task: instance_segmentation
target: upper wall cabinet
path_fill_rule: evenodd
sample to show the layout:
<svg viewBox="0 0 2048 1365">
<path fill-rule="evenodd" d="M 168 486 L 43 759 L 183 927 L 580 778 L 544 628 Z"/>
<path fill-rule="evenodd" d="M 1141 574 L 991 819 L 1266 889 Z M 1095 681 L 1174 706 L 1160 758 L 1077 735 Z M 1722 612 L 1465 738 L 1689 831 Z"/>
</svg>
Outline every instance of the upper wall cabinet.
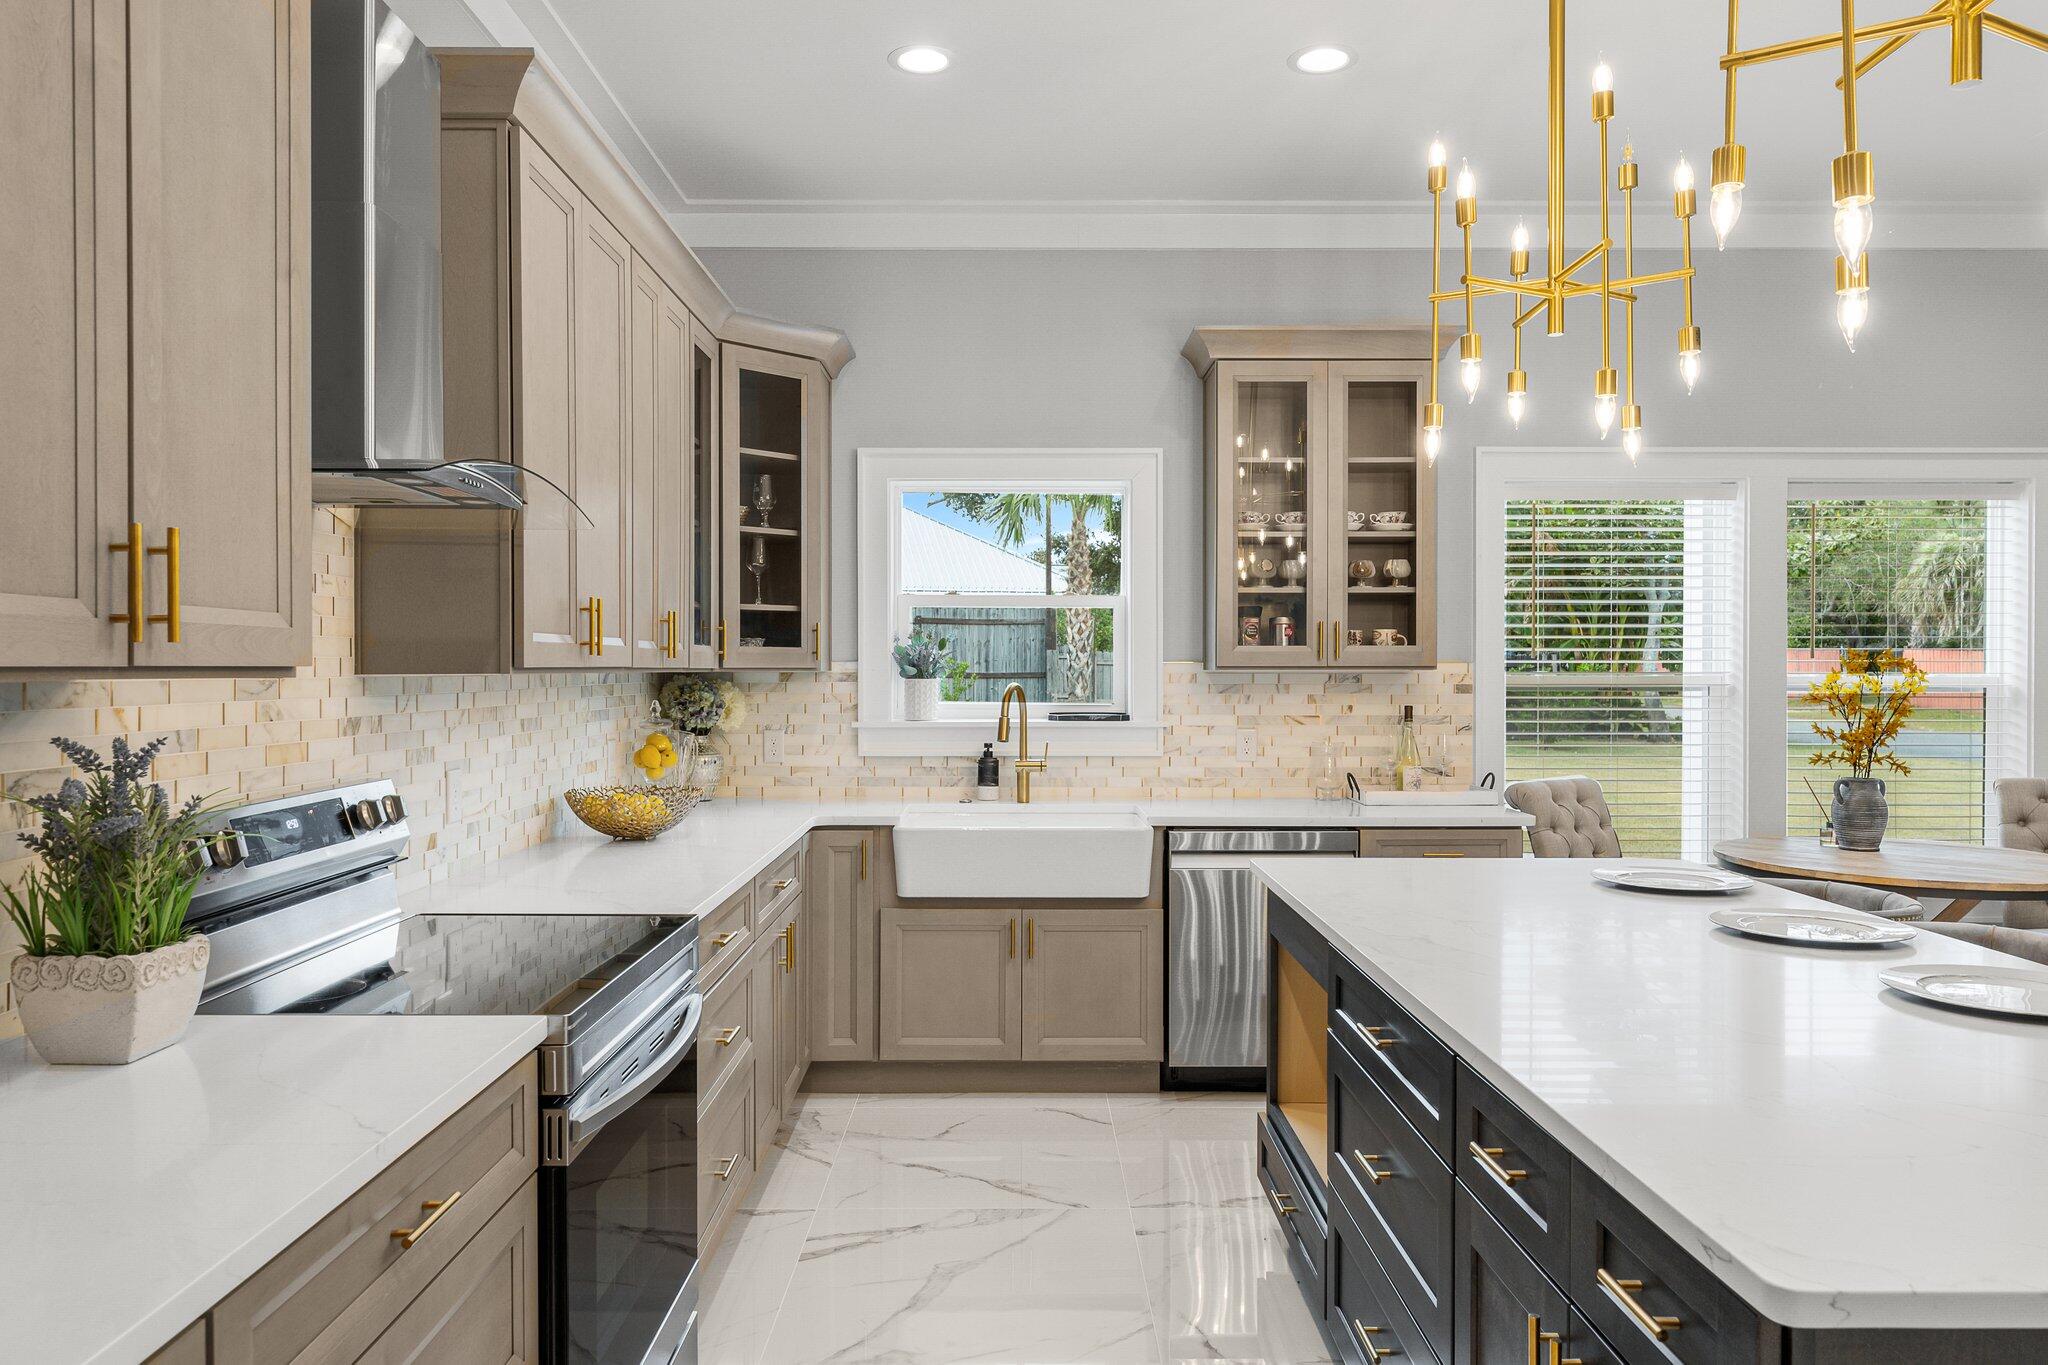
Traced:
<svg viewBox="0 0 2048 1365">
<path fill-rule="evenodd" d="M 104 0 L 14 0 L 0 8 L 0 177 L 0 290 L 16 323 L 0 335 L 0 400 L 11 434 L 0 451 L 0 537 L 8 562 L 0 581 L 0 670 L 285 670 L 310 658 L 308 359 L 308 0 L 195 0 L 175 6 Z"/>
<path fill-rule="evenodd" d="M 840 334 L 740 316 L 548 73 L 522 50 L 443 51 L 442 211 L 446 442 L 450 458 L 505 460 L 531 472 L 522 512 L 364 508 L 358 530 L 359 665 L 367 672 L 491 672 L 518 669 L 600 670 L 815 666 L 822 632 L 826 439 L 830 379 L 852 354 Z M 747 540 L 776 540 L 756 575 L 741 531 Z"/>
<path fill-rule="evenodd" d="M 1203 379 L 1209 534 L 1208 662 L 1212 668 L 1301 669 L 1418 668 L 1435 664 L 1435 469 L 1421 457 L 1420 409 L 1430 367 L 1427 329 L 1207 328 L 1195 331 L 1183 352 Z"/>
</svg>

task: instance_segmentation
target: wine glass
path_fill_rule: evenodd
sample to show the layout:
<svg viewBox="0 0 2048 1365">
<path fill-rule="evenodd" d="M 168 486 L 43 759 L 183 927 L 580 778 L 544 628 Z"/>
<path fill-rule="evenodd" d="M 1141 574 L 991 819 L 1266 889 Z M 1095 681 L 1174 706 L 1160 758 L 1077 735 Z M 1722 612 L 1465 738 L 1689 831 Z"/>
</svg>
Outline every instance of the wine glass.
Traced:
<svg viewBox="0 0 2048 1365">
<path fill-rule="evenodd" d="M 763 604 L 763 578 L 766 568 L 766 542 L 756 537 L 752 544 L 751 558 L 747 566 L 754 579 L 754 593 L 753 600 L 756 605 Z"/>
<path fill-rule="evenodd" d="M 765 526 L 769 524 L 769 514 L 776 504 L 776 497 L 773 489 L 772 476 L 768 474 L 763 474 L 758 477 L 755 488 L 754 505 L 761 525 Z"/>
</svg>

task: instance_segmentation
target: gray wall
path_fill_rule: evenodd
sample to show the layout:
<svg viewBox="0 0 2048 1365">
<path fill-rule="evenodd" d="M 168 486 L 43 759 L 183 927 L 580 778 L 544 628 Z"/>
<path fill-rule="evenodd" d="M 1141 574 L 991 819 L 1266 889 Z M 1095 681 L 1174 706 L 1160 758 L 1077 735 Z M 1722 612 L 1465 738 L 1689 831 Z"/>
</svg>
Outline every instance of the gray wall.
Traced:
<svg viewBox="0 0 2048 1365">
<path fill-rule="evenodd" d="M 835 392 L 833 632 L 841 660 L 851 658 L 856 637 L 853 451 L 861 446 L 1159 446 L 1165 460 L 1164 651 L 1169 660 L 1203 655 L 1200 384 L 1178 350 L 1196 324 L 1384 321 L 1426 317 L 1427 253 L 1398 251 L 835 251 L 751 249 L 701 253 L 730 296 L 751 312 L 843 327 L 858 352 Z M 1640 310 L 1638 401 L 1645 407 L 1646 468 L 1668 468 L 1684 456 L 1658 454 L 1657 446 L 2029 446 L 2048 443 L 2048 402 L 2039 332 L 2048 297 L 2048 252 L 1902 251 L 1875 254 L 1872 322 L 1852 356 L 1833 327 L 1831 253 L 1747 250 L 1718 255 L 1702 220 L 1696 312 L 1707 346 L 1700 391 L 1686 398 L 1672 357 L 1679 304 L 1670 288 L 1655 290 Z M 1553 341 L 1532 326 L 1524 343 L 1532 408 L 1520 432 L 1508 425 L 1501 396 L 1510 340 L 1498 299 L 1482 310 L 1489 388 L 1468 409 L 1447 363 L 1442 380 L 1450 420 L 1440 474 L 1440 651 L 1446 659 L 1469 659 L 1473 641 L 1473 451 L 1476 445 L 1578 446 L 1592 443 L 1591 386 L 1598 341 L 1597 309 L 1585 302 L 1571 316 L 1572 335 Z M 1645 252 L 1640 268 L 1660 270 L 1672 262 Z"/>
</svg>

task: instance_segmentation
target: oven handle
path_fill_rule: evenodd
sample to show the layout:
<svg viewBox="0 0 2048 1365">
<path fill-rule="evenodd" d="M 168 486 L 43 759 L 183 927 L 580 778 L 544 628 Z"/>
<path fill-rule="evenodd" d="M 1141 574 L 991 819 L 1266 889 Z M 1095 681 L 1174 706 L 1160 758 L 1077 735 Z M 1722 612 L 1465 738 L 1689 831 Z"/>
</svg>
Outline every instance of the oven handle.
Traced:
<svg viewBox="0 0 2048 1365">
<path fill-rule="evenodd" d="M 703 1006 L 703 996 L 693 992 L 686 999 L 681 1019 L 671 1043 L 645 1067 L 642 1076 L 628 1088 L 586 1108 L 571 1106 L 565 1114 L 569 1147 L 573 1152 L 612 1119 L 636 1103 L 657 1086 L 685 1060 L 694 1045 Z"/>
</svg>

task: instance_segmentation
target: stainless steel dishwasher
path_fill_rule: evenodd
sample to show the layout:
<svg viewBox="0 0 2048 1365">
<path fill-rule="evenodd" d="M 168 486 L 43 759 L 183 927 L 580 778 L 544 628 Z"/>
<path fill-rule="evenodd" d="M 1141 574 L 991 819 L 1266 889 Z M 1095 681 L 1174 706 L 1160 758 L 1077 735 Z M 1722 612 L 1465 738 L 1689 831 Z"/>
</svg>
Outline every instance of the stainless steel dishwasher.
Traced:
<svg viewBox="0 0 2048 1365">
<path fill-rule="evenodd" d="M 1353 829 L 1261 830 L 1174 830 L 1167 835 L 1166 1058 L 1162 1083 L 1169 1088 L 1263 1084 L 1265 1061 L 1264 1031 L 1267 993 L 1265 900 L 1250 869 L 1251 861 L 1297 856 L 1356 856 L 1359 838 Z"/>
</svg>

